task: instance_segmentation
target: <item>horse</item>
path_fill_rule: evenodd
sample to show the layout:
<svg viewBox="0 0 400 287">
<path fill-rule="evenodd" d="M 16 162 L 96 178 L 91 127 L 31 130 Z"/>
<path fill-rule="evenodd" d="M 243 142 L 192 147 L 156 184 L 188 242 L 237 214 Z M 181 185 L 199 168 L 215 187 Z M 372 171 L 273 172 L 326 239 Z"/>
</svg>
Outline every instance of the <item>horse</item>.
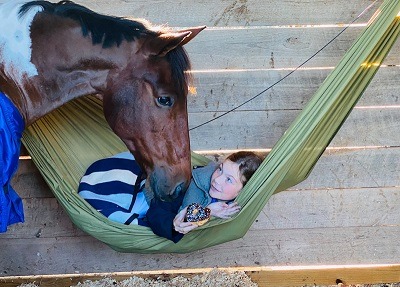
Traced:
<svg viewBox="0 0 400 287">
<path fill-rule="evenodd" d="M 105 118 L 112 130 L 124 143 L 128 149 L 136 158 L 147 177 L 146 186 L 154 196 L 163 201 L 170 201 L 186 190 L 191 177 L 190 148 L 187 111 L 187 100 L 188 88 L 191 78 L 189 57 L 183 47 L 206 27 L 195 27 L 177 31 L 167 26 L 156 26 L 145 20 L 139 19 L 133 20 L 125 18 L 99 14 L 79 4 L 69 1 L 60 2 L 11 0 L 0 6 L 0 16 L 3 28 L 0 34 L 0 90 L 12 103 L 22 116 L 25 127 L 69 101 L 83 96 L 94 95 L 102 99 Z"/>
</svg>

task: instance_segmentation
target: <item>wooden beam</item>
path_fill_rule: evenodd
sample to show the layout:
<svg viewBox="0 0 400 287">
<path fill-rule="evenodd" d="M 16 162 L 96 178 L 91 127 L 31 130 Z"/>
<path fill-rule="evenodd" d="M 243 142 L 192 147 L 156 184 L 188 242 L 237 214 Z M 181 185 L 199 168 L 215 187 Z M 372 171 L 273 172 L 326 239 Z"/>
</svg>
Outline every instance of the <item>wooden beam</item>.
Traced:
<svg viewBox="0 0 400 287">
<path fill-rule="evenodd" d="M 400 264 L 392 265 L 363 265 L 299 266 L 287 267 L 289 266 L 263 267 L 244 267 L 218 268 L 222 271 L 233 272 L 244 271 L 252 280 L 260 286 L 273 287 L 273 286 L 286 287 L 312 285 L 336 285 L 342 282 L 344 285 L 357 284 L 366 284 L 395 283 L 400 281 Z M 14 287 L 26 283 L 35 283 L 41 287 L 52 286 L 58 286 L 60 287 L 73 285 L 86 280 L 98 280 L 107 277 L 113 278 L 117 281 L 124 280 L 134 276 L 146 278 L 167 280 L 179 276 L 190 278 L 211 271 L 213 268 L 199 268 L 197 269 L 163 270 L 102 273 L 66 274 L 48 275 L 0 277 L 0 284 L 4 287 Z"/>
</svg>

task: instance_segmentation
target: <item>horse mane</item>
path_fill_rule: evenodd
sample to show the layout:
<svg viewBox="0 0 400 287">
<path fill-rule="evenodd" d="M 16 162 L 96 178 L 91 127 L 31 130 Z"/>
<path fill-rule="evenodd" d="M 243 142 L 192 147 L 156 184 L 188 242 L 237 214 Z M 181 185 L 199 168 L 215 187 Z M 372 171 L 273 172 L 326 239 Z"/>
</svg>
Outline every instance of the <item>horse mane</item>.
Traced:
<svg viewBox="0 0 400 287">
<path fill-rule="evenodd" d="M 82 28 L 82 32 L 85 37 L 91 34 L 93 44 L 98 44 L 102 43 L 104 48 L 110 47 L 115 44 L 119 46 L 123 40 L 132 41 L 136 38 L 139 38 L 143 34 L 152 34 L 157 35 L 158 33 L 148 28 L 149 23 L 130 20 L 125 18 L 99 14 L 83 6 L 70 1 L 61 1 L 57 3 L 53 3 L 46 1 L 31 1 L 22 5 L 19 13 L 21 16 L 27 12 L 32 6 L 40 6 L 43 8 L 43 12 L 69 18 L 79 22 Z"/>
<path fill-rule="evenodd" d="M 64 0 L 57 3 L 53 3 L 46 1 L 34 1 L 28 2 L 22 5 L 18 15 L 23 16 L 32 6 L 41 6 L 44 12 L 72 19 L 80 23 L 84 37 L 91 35 L 93 45 L 101 43 L 103 48 L 109 48 L 115 45 L 119 46 L 124 39 L 129 42 L 144 35 L 151 35 L 156 36 L 168 30 L 165 26 L 163 29 L 151 29 L 150 23 L 145 20 L 132 20 L 121 17 L 112 16 L 99 14 L 83 6 L 68 0 Z M 183 47 L 180 46 L 166 54 L 166 58 L 171 67 L 173 78 L 177 89 L 184 95 L 191 79 L 189 72 L 191 68 L 190 62 L 186 52 Z"/>
</svg>

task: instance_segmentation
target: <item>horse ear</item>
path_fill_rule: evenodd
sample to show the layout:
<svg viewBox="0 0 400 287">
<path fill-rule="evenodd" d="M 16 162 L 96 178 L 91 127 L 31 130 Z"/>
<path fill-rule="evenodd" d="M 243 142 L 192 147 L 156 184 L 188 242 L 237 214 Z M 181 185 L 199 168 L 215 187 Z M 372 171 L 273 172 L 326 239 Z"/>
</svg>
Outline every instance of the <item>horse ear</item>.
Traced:
<svg viewBox="0 0 400 287">
<path fill-rule="evenodd" d="M 196 36 L 199 32 L 205 28 L 205 26 L 201 27 L 193 28 L 183 30 L 175 32 L 166 33 L 162 34 L 157 37 L 150 40 L 146 41 L 145 45 L 142 50 L 149 55 L 158 56 L 163 57 L 170 51 L 174 49 L 179 46 L 182 46 L 187 43 Z"/>
<path fill-rule="evenodd" d="M 206 26 L 201 26 L 197 27 L 190 28 L 183 30 L 182 30 L 178 32 L 183 32 L 190 31 L 191 33 L 191 34 L 184 38 L 179 45 L 182 46 L 186 44 L 199 34 L 200 32 L 206 28 Z"/>
</svg>

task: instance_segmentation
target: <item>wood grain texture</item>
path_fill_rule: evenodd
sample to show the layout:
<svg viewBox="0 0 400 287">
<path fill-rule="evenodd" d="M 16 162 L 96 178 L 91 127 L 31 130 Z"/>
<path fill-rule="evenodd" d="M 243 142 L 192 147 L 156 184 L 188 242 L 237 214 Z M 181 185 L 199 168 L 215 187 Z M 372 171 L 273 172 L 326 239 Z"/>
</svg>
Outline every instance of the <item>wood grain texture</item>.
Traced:
<svg viewBox="0 0 400 287">
<path fill-rule="evenodd" d="M 112 3 L 106 0 L 75 0 L 74 2 L 88 7 L 99 13 L 126 17 L 145 18 L 157 24 L 167 23 L 171 26 L 196 26 L 203 25 L 223 27 L 230 26 L 288 25 L 308 24 L 313 25 L 323 23 L 336 23 L 341 24 L 350 22 L 373 2 L 369 0 L 341 1 L 331 1 L 327 2 L 322 0 L 312 1 L 301 0 L 293 1 L 282 1 L 276 0 L 270 1 L 248 0 L 216 0 L 187 1 L 177 0 L 166 1 L 162 0 L 114 0 Z M 362 17 L 361 21 L 367 21 L 379 4 L 384 1 L 379 0 L 370 11 Z M 1 4 L 7 0 L 0 0 Z"/>
<path fill-rule="evenodd" d="M 185 254 L 141 254 L 119 253 L 112 250 L 100 242 L 90 237 L 65 237 L 11 240 L 7 239 L 0 239 L 1 248 L 0 255 L 1 276 L 24 275 L 85 273 L 90 272 L 105 272 L 173 269 L 251 266 L 286 266 L 331 264 L 335 265 L 356 264 L 398 264 L 399 247 L 396 243 L 400 230 L 398 226 L 372 227 L 351 227 L 267 230 L 251 230 L 243 238 L 203 250 Z"/>
<path fill-rule="evenodd" d="M 216 112 L 225 112 L 249 100 L 271 86 L 273 87 L 238 109 L 240 111 L 258 111 L 263 110 L 267 111 L 284 110 L 301 110 L 317 90 L 328 75 L 333 70 L 330 68 L 322 68 L 317 70 L 303 69 L 299 70 L 288 76 L 291 71 L 280 71 L 276 70 L 268 71 L 209 72 L 203 73 L 195 73 L 195 79 L 194 86 L 197 92 L 196 94 L 190 94 L 188 98 L 188 105 L 189 113 Z M 365 107 L 378 106 L 399 106 L 399 79 L 400 67 L 381 67 L 365 91 L 357 106 Z"/>
<path fill-rule="evenodd" d="M 192 149 L 198 150 L 239 149 L 271 148 L 289 127 L 300 111 L 240 111 L 238 112 L 230 113 L 204 126 L 191 131 L 190 133 Z M 400 114 L 397 107 L 393 109 L 381 108 L 374 109 L 354 109 L 331 144 L 331 146 L 340 147 L 385 146 L 399 146 L 398 126 Z M 216 117 L 221 113 L 200 113 L 190 115 L 190 126 L 196 126 Z"/>
</svg>

